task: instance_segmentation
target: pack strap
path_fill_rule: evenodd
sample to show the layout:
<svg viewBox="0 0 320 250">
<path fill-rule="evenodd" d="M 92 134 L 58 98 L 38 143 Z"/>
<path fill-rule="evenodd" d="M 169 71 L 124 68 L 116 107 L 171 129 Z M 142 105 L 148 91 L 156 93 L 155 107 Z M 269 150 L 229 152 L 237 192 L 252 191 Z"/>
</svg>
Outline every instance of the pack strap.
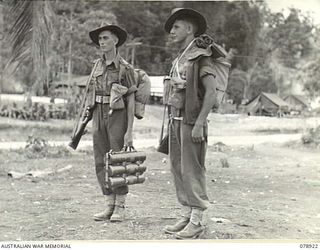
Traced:
<svg viewBox="0 0 320 250">
<path fill-rule="evenodd" d="M 119 82 L 120 84 L 123 77 L 130 68 L 130 64 L 123 59 L 121 58 L 119 62 L 120 62 L 119 77 Z"/>
<path fill-rule="evenodd" d="M 175 69 L 177 74 L 177 75 L 180 80 L 181 78 L 179 71 L 179 65 L 178 67 L 179 62 L 184 55 L 190 48 L 193 44 L 195 40 L 196 39 L 193 39 L 184 50 L 180 55 L 181 56 L 178 56 L 175 62 L 170 71 L 169 76 L 170 74 L 171 78 L 174 72 Z"/>
<path fill-rule="evenodd" d="M 130 68 L 130 64 L 128 63 L 124 60 L 120 60 L 119 78 L 119 84 L 121 84 L 121 81 L 122 79 Z M 128 89 L 128 91 L 122 96 L 126 97 L 137 91 L 137 86 L 133 85 Z"/>
<path fill-rule="evenodd" d="M 130 87 L 124 96 L 128 96 L 132 94 L 133 93 L 135 93 L 138 89 L 136 85 L 134 85 Z"/>
</svg>

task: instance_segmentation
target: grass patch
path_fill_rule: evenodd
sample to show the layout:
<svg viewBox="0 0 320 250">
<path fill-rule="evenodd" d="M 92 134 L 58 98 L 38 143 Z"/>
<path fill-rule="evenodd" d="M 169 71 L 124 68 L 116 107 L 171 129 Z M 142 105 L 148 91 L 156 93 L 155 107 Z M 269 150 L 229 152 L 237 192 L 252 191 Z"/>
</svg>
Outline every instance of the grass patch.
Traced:
<svg viewBox="0 0 320 250">
<path fill-rule="evenodd" d="M 65 140 L 70 139 L 73 129 L 74 121 L 70 120 L 49 120 L 44 122 L 36 121 L 26 121 L 22 120 L 8 119 L 0 118 L 0 138 L 4 141 L 23 141 L 27 140 L 27 135 L 32 135 L 50 140 Z"/>
<path fill-rule="evenodd" d="M 289 129 L 281 128 L 265 128 L 261 129 L 257 129 L 251 130 L 256 133 L 267 134 L 294 134 L 302 132 L 304 130 L 297 128 L 291 128 L 293 129 L 287 128 Z"/>
<path fill-rule="evenodd" d="M 26 148 L 12 149 L 9 150 L 10 154 L 8 154 L 8 151 L 0 150 L 0 160 L 3 159 L 6 161 L 18 161 L 30 159 L 53 158 L 57 158 L 69 156 L 72 153 L 64 146 L 50 146 L 47 140 L 39 137 L 29 136 L 25 147 Z"/>
<path fill-rule="evenodd" d="M 13 128 L 12 124 L 4 123 L 0 123 L 0 130 L 12 129 Z"/>
</svg>

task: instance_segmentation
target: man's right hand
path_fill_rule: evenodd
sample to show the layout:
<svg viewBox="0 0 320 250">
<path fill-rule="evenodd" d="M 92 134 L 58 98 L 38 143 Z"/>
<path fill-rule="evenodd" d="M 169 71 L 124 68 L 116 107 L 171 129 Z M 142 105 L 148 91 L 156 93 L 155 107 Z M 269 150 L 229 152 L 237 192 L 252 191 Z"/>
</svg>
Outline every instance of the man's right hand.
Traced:
<svg viewBox="0 0 320 250">
<path fill-rule="evenodd" d="M 85 111 L 84 117 L 88 117 L 90 120 L 92 118 L 93 108 L 92 106 L 86 106 Z"/>
<path fill-rule="evenodd" d="M 192 141 L 195 143 L 200 143 L 205 139 L 204 136 L 204 129 L 203 125 L 201 125 L 195 124 L 192 130 Z"/>
</svg>

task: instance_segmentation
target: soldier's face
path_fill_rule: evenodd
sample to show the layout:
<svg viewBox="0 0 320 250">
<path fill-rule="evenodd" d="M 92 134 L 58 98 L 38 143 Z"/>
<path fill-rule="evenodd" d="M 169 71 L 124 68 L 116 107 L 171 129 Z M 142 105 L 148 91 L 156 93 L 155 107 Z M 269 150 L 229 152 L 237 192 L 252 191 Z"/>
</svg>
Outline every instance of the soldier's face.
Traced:
<svg viewBox="0 0 320 250">
<path fill-rule="evenodd" d="M 190 35 L 189 26 L 187 22 L 182 20 L 176 20 L 171 29 L 170 34 L 171 42 L 176 43 L 181 43 Z"/>
<path fill-rule="evenodd" d="M 102 52 L 108 52 L 115 49 L 117 44 L 118 40 L 117 36 L 116 36 L 112 33 L 109 31 L 102 31 L 99 35 L 99 42 L 100 48 Z"/>
</svg>

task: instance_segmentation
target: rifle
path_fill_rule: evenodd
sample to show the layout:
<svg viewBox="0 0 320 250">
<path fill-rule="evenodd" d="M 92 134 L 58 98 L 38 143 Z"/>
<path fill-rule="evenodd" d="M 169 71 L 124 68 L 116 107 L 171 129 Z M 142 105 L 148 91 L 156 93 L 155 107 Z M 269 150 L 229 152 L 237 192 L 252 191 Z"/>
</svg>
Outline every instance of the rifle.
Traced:
<svg viewBox="0 0 320 250">
<path fill-rule="evenodd" d="M 76 150 L 77 147 L 82 136 L 83 135 L 87 132 L 86 131 L 85 129 L 88 123 L 92 118 L 92 113 L 88 114 L 85 114 L 82 121 L 78 127 L 76 131 L 71 138 L 71 140 L 68 145 L 75 150 Z M 93 112 L 91 111 L 90 111 L 88 112 Z"/>
<path fill-rule="evenodd" d="M 87 78 L 86 86 L 80 109 L 82 111 L 78 114 L 77 118 L 73 131 L 73 135 L 71 136 L 71 140 L 68 145 L 75 150 L 76 150 L 77 147 L 81 138 L 86 132 L 85 128 L 88 123 L 92 118 L 92 109 L 87 110 L 84 106 L 85 106 L 85 104 L 89 88 L 90 83 L 96 68 L 98 64 L 98 60 L 94 66 L 88 79 Z M 81 118 L 81 122 L 79 125 L 80 120 Z"/>
<path fill-rule="evenodd" d="M 169 154 L 169 133 L 169 128 L 170 124 L 168 122 L 167 133 L 163 138 L 164 131 L 165 117 L 166 116 L 167 104 L 164 105 L 164 110 L 162 122 L 161 135 L 160 133 L 159 146 L 157 147 L 157 151 L 161 153 L 168 154 Z"/>
</svg>

